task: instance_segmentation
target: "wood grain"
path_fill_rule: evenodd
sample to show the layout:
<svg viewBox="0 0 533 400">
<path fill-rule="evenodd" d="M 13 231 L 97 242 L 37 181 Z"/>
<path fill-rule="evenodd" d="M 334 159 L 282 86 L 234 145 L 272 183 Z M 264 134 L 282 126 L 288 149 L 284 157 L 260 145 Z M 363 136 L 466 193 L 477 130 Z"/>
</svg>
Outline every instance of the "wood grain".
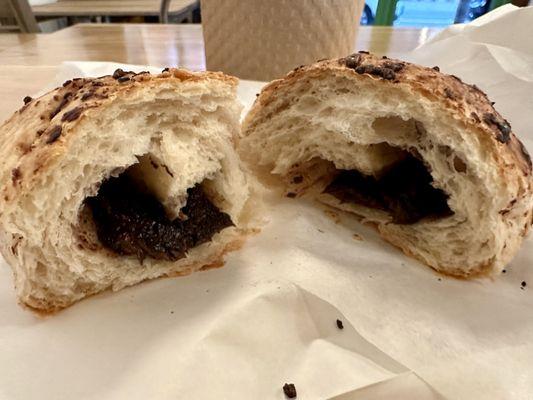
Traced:
<svg viewBox="0 0 533 400">
<path fill-rule="evenodd" d="M 11 47 L 15 47 L 20 46 L 23 44 L 36 38 L 38 36 L 35 34 L 29 34 L 7 33 L 2 33 L 0 36 L 0 52 L 7 49 Z M 2 61 L 2 57 L 0 54 L 0 64 Z"/>
<path fill-rule="evenodd" d="M 201 25 L 124 24 L 80 24 L 51 34 L 38 35 L 36 39 L 15 48 L 11 47 L 0 54 L 0 64 L 9 65 L 57 65 L 64 61 L 113 61 L 125 63 L 151 65 L 164 67 L 169 66 L 182 66 L 196 70 L 205 68 L 205 61 Z"/>
</svg>

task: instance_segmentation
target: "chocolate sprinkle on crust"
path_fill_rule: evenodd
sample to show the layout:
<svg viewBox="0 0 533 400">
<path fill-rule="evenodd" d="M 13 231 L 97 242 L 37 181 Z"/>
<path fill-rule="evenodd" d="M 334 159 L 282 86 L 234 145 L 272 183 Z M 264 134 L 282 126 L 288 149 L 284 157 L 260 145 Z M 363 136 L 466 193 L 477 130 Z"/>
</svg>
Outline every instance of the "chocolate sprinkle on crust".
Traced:
<svg viewBox="0 0 533 400">
<path fill-rule="evenodd" d="M 474 119 L 475 122 L 480 123 L 481 121 L 479 117 L 475 112 L 471 112 L 470 116 Z"/>
<path fill-rule="evenodd" d="M 84 101 L 88 100 L 89 99 L 95 95 L 95 91 L 90 90 L 82 95 L 81 100 Z"/>
<path fill-rule="evenodd" d="M 395 72 L 400 72 L 405 66 L 405 64 L 398 62 L 387 61 L 382 64 L 382 67 L 390 69 Z"/>
<path fill-rule="evenodd" d="M 167 67 L 162 70 L 163 74 L 165 72 L 169 72 L 170 68 L 168 67 Z"/>
<path fill-rule="evenodd" d="M 380 77 L 387 80 L 395 80 L 396 76 L 395 72 L 391 68 L 382 67 L 371 65 L 361 65 L 355 69 L 355 72 L 362 74 L 369 74 L 375 76 Z"/>
<path fill-rule="evenodd" d="M 118 70 L 115 70 L 112 76 L 114 79 L 118 79 L 128 74 L 127 73 L 121 69 L 116 69 Z"/>
<path fill-rule="evenodd" d="M 338 329 L 342 330 L 344 328 L 343 323 L 341 320 L 337 319 L 336 322 L 336 326 L 337 324 Z"/>
<path fill-rule="evenodd" d="M 19 180 L 21 179 L 22 175 L 20 169 L 17 167 L 13 169 L 11 175 L 12 175 L 12 179 L 13 185 L 16 185 Z"/>
<path fill-rule="evenodd" d="M 361 50 L 359 51 L 358 52 L 358 53 L 363 54 L 370 54 L 369 51 Z"/>
<path fill-rule="evenodd" d="M 458 77 L 454 75 L 451 75 L 449 76 L 456 80 L 462 83 L 462 80 Z"/>
<path fill-rule="evenodd" d="M 64 82 L 62 86 L 65 87 L 72 83 L 72 80 L 68 80 Z"/>
<path fill-rule="evenodd" d="M 446 97 L 452 100 L 455 100 L 456 98 L 456 96 L 451 89 L 446 87 L 445 89 L 444 87 L 444 92 Z"/>
<path fill-rule="evenodd" d="M 285 383 L 283 387 L 283 391 L 286 397 L 289 398 L 296 398 L 297 396 L 295 385 L 291 383 L 292 384 Z"/>
<path fill-rule="evenodd" d="M 286 194 L 286 197 L 290 198 L 294 198 L 296 197 L 296 193 L 292 192 L 290 192 Z"/>
<path fill-rule="evenodd" d="M 54 142 L 60 137 L 62 132 L 62 128 L 60 125 L 56 125 L 50 130 L 48 134 L 48 138 L 46 140 L 46 144 L 50 144 Z"/>
<path fill-rule="evenodd" d="M 27 104 L 32 101 L 32 98 L 29 96 L 25 96 L 23 100 L 24 104 Z"/>
<path fill-rule="evenodd" d="M 63 98 L 59 104 L 51 113 L 49 118 L 52 119 L 67 105 L 70 100 L 72 93 L 69 92 L 65 94 Z M 54 99 L 55 100 L 56 100 L 55 96 Z"/>
<path fill-rule="evenodd" d="M 494 113 L 485 113 L 483 116 L 483 121 L 488 125 L 496 127 L 499 131 L 496 136 L 497 140 L 502 143 L 507 143 L 510 141 L 511 127 L 509 123 L 501 117 L 499 119 Z"/>
<path fill-rule="evenodd" d="M 344 59 L 344 64 L 345 62 L 346 67 L 353 69 L 357 68 L 360 65 L 362 57 L 358 54 L 352 54 Z"/>
<path fill-rule="evenodd" d="M 122 83 L 126 82 L 130 80 L 130 77 L 127 76 L 123 76 L 117 79 L 117 81 L 121 83 Z"/>
<path fill-rule="evenodd" d="M 68 111 L 64 114 L 63 115 L 61 121 L 64 122 L 70 122 L 76 120 L 81 114 L 83 110 L 83 108 L 81 107 L 75 107 L 75 108 L 69 111 Z"/>
<path fill-rule="evenodd" d="M 359 74 L 368 74 L 380 77 L 387 80 L 396 80 L 396 73 L 404 69 L 406 63 L 400 62 L 388 61 L 388 57 L 383 59 L 387 60 L 376 65 L 368 64 L 362 65 L 365 57 L 363 54 L 368 54 L 368 52 L 358 52 L 360 53 L 353 54 L 343 59 L 340 59 L 340 63 L 345 65 L 346 67 L 354 70 Z"/>
<path fill-rule="evenodd" d="M 438 66 L 434 66 L 433 68 L 432 66 L 432 69 L 438 72 L 440 72 L 440 68 Z"/>
</svg>

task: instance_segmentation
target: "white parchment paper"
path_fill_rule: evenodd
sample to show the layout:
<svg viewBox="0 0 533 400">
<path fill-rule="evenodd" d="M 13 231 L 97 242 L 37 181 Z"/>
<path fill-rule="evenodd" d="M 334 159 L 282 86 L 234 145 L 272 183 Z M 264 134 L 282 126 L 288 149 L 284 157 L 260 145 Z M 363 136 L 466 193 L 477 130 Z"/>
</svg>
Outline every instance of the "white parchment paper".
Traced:
<svg viewBox="0 0 533 400">
<path fill-rule="evenodd" d="M 251 237 L 242 250 L 228 255 L 225 267 L 180 278 L 157 280 L 118 292 L 94 296 L 50 318 L 41 319 L 17 307 L 8 266 L 0 267 L 0 399 L 283 399 L 282 385 L 287 382 L 295 383 L 299 399 L 441 399 L 440 393 L 450 399 L 530 399 L 533 392 L 533 295 L 529 285 L 521 289 L 521 281 L 533 283 L 533 245 L 530 237 L 502 277 L 467 281 L 442 277 L 380 240 L 373 230 L 344 215 L 341 221 L 328 215 L 321 206 L 287 199 L 266 199 L 269 222 L 258 236 Z M 487 91 L 531 151 L 532 147 L 533 76 L 530 59 L 533 54 L 533 10 L 503 7 L 473 24 L 451 28 L 405 58 L 431 66 L 437 64 L 445 72 L 455 74 Z M 117 66 L 105 63 L 65 63 L 53 86 L 72 76 L 109 74 Z M 241 100 L 249 107 L 262 83 L 242 81 L 239 93 Z M 344 330 L 338 330 L 335 319 L 343 320 Z"/>
</svg>

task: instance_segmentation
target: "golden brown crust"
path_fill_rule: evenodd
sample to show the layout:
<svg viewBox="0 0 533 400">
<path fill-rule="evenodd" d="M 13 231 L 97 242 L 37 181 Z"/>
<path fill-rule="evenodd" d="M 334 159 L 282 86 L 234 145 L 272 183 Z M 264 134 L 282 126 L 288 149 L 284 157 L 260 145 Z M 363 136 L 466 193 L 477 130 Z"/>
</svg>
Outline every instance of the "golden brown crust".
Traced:
<svg viewBox="0 0 533 400">
<path fill-rule="evenodd" d="M 153 75 L 147 72 L 136 73 L 119 69 L 111 75 L 94 78 L 79 78 L 65 81 L 61 86 L 36 99 L 25 97 L 23 106 L 0 127 L 0 141 L 3 145 L 0 155 L 4 157 L 0 162 L 0 177 L 7 183 L 0 193 L 0 202 L 10 202 L 31 188 L 32 183 L 44 169 L 50 166 L 54 159 L 66 150 L 66 143 L 74 127 L 90 113 L 95 113 L 118 97 L 123 97 L 134 93 L 136 89 L 148 85 L 159 85 L 168 82 L 202 81 L 217 80 L 233 86 L 238 85 L 238 79 L 219 72 L 193 72 L 182 69 L 165 68 L 161 74 Z M 15 165 L 10 172 L 3 169 Z"/>
<path fill-rule="evenodd" d="M 173 272 L 160 276 L 154 279 L 171 278 L 188 275 L 196 271 L 203 271 L 215 268 L 219 268 L 225 265 L 224 257 L 231 252 L 240 249 L 244 244 L 248 235 L 257 233 L 257 231 L 251 230 L 242 230 L 241 235 L 228 243 L 218 252 L 212 255 L 212 257 L 204 261 L 191 264 L 185 270 Z M 26 303 L 20 303 L 21 306 L 31 311 L 38 317 L 45 317 L 53 315 L 72 305 L 71 303 L 63 306 L 47 306 L 43 303 L 39 303 L 39 307 Z M 88 293 L 85 295 L 87 296 L 76 302 L 82 301 L 97 294 L 108 292 L 112 289 L 110 287 L 106 290 L 93 293 Z M 141 283 L 155 280 L 151 278 L 139 283 Z"/>
<path fill-rule="evenodd" d="M 275 100 L 280 89 L 289 87 L 300 79 L 309 79 L 318 78 L 325 73 L 345 74 L 357 79 L 371 79 L 386 85 L 400 85 L 417 92 L 427 98 L 438 102 L 458 119 L 478 133 L 479 139 L 490 141 L 494 152 L 500 154 L 502 168 L 511 165 L 517 165 L 525 176 L 531 175 L 532 167 L 531 159 L 526 149 L 512 131 L 509 123 L 494 109 L 494 103 L 489 100 L 486 94 L 475 85 L 466 84 L 458 77 L 441 73 L 438 67 L 429 68 L 403 61 L 376 56 L 365 52 L 359 52 L 344 58 L 329 60 L 323 60 L 311 65 L 298 67 L 283 78 L 276 80 L 265 86 L 245 120 L 244 124 L 246 131 L 270 116 L 266 115 L 257 119 L 262 108 Z"/>
</svg>

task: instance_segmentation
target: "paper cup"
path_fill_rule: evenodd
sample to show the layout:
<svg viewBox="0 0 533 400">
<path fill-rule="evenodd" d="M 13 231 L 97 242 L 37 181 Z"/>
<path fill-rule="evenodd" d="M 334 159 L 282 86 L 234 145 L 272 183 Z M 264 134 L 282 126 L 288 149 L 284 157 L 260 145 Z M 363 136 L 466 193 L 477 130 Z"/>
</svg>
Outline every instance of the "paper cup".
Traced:
<svg viewBox="0 0 533 400">
<path fill-rule="evenodd" d="M 364 0 L 202 0 L 201 4 L 207 66 L 207 70 L 220 71 L 246 79 L 265 81 L 280 77 L 297 66 L 314 62 L 320 59 L 346 56 L 353 51 Z"/>
</svg>

